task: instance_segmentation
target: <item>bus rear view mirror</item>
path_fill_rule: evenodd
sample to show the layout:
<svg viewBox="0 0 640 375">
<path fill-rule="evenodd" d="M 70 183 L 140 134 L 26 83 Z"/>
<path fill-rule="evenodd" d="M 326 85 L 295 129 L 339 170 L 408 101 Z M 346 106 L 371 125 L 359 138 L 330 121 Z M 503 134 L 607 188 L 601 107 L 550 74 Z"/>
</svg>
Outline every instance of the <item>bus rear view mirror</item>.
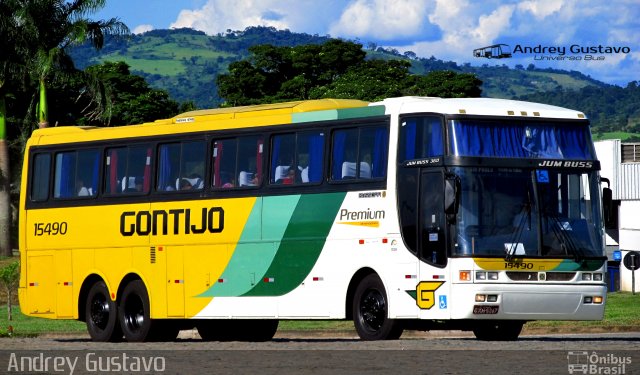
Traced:
<svg viewBox="0 0 640 375">
<path fill-rule="evenodd" d="M 449 221 L 452 221 L 457 213 L 460 201 L 460 179 L 455 175 L 447 175 L 445 178 L 445 189 L 444 204 L 445 212 Z"/>
<path fill-rule="evenodd" d="M 609 187 L 603 188 L 602 195 L 603 214 L 606 228 L 612 228 L 615 222 L 613 207 L 612 190 Z"/>
</svg>

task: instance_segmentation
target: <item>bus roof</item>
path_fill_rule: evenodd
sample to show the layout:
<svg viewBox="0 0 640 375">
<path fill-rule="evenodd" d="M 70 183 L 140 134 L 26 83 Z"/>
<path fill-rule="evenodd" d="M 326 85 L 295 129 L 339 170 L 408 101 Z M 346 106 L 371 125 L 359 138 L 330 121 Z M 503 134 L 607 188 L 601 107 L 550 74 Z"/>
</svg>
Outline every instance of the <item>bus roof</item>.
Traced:
<svg viewBox="0 0 640 375">
<path fill-rule="evenodd" d="M 277 125 L 317 121 L 378 116 L 394 113 L 438 113 L 454 115 L 471 115 L 582 119 L 587 118 L 582 112 L 544 104 L 501 99 L 479 98 L 459 98 L 447 99 L 432 97 L 401 97 L 387 99 L 374 103 L 357 100 L 341 99 L 323 99 L 237 107 L 200 110 L 183 113 L 169 119 L 164 119 L 138 125 L 113 127 L 64 126 L 34 130 L 29 145 L 39 145 L 140 137 L 158 135 L 166 135 L 222 129 L 233 129 L 258 126 Z"/>
<path fill-rule="evenodd" d="M 585 119 L 586 117 L 583 112 L 560 107 L 537 103 L 512 100 L 488 98 L 448 98 L 426 97 L 403 97 L 399 98 L 389 98 L 371 105 L 384 105 L 387 109 L 387 113 L 393 112 L 398 113 L 425 113 L 429 112 L 453 115 L 467 115 L 532 117 L 570 119 Z"/>
<path fill-rule="evenodd" d="M 216 109 L 199 110 L 183 113 L 169 119 L 158 120 L 154 122 L 128 126 L 110 127 L 76 126 L 62 126 L 35 130 L 31 137 L 30 144 L 51 144 L 149 136 L 153 135 L 172 134 L 220 129 L 230 129 L 256 126 L 277 125 L 342 118 L 348 118 L 384 115 L 384 109 L 380 107 L 370 107 L 368 102 L 358 100 L 340 99 L 320 99 L 312 100 Z"/>
</svg>

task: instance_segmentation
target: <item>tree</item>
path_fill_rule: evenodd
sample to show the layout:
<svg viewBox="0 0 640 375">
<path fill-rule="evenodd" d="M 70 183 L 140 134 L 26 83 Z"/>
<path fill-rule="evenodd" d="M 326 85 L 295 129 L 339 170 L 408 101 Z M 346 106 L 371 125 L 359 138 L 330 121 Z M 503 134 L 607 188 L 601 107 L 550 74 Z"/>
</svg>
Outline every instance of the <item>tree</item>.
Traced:
<svg viewBox="0 0 640 375">
<path fill-rule="evenodd" d="M 19 262 L 15 261 L 0 269 L 0 283 L 4 286 L 7 297 L 7 301 L 8 319 L 10 322 L 12 319 L 12 303 L 14 292 L 18 286 L 19 278 Z"/>
<path fill-rule="evenodd" d="M 93 13 L 104 7 L 106 0 L 21 0 L 23 7 L 16 15 L 25 26 L 25 30 L 30 37 L 34 51 L 33 57 L 29 63 L 38 83 L 39 100 L 38 111 L 39 127 L 48 127 L 48 115 L 47 88 L 52 78 L 65 79 L 77 72 L 70 57 L 67 52 L 67 47 L 89 41 L 95 49 L 101 49 L 104 43 L 105 35 L 124 35 L 129 33 L 128 27 L 117 19 L 94 21 L 84 17 L 89 13 Z"/>
<path fill-rule="evenodd" d="M 230 63 L 228 74 L 222 74 L 217 77 L 217 83 L 219 95 L 226 99 L 227 105 L 245 105 L 278 101 L 308 99 L 312 88 L 326 85 L 344 73 L 351 67 L 363 62 L 366 54 L 362 49 L 361 44 L 332 39 L 320 45 L 313 44 L 290 47 L 278 47 L 271 45 L 258 45 L 249 48 L 250 54 L 248 59 Z"/>
<path fill-rule="evenodd" d="M 78 122 L 95 125 L 123 125 L 134 124 L 151 121 L 161 118 L 168 118 L 176 115 L 180 109 L 178 103 L 170 98 L 167 92 L 162 90 L 152 89 L 142 77 L 131 74 L 128 65 L 124 62 L 105 62 L 104 64 L 88 67 L 84 73 L 99 83 L 86 85 L 86 78 L 81 87 L 77 87 L 76 91 L 85 105 L 84 107 L 86 118 L 79 119 Z M 95 87 L 99 87 L 98 92 L 91 92 Z M 108 104 L 98 104 L 97 101 L 102 101 Z"/>
<path fill-rule="evenodd" d="M 360 44 L 335 40 L 331 40 L 322 45 L 305 45 L 294 47 L 276 47 L 268 45 L 257 46 L 250 48 L 251 56 L 247 59 L 232 63 L 228 74 L 219 75 L 217 81 L 220 96 L 227 100 L 227 105 L 244 105 L 291 100 L 301 100 L 317 98 L 346 98 L 376 101 L 387 97 L 407 95 L 422 95 L 448 97 L 480 96 L 482 82 L 472 74 L 460 74 L 450 71 L 437 71 L 424 76 L 410 74 L 409 70 L 411 63 L 407 60 L 398 59 L 384 60 L 365 60 L 365 54 Z"/>
</svg>

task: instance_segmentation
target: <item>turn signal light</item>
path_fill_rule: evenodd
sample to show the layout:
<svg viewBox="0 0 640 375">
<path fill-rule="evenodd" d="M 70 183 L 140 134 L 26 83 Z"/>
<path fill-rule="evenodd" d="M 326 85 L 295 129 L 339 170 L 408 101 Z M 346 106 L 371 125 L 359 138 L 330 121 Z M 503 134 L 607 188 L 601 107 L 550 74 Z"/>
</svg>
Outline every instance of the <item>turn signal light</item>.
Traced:
<svg viewBox="0 0 640 375">
<path fill-rule="evenodd" d="M 471 272 L 469 271 L 459 271 L 459 280 L 462 281 L 471 281 Z"/>
</svg>

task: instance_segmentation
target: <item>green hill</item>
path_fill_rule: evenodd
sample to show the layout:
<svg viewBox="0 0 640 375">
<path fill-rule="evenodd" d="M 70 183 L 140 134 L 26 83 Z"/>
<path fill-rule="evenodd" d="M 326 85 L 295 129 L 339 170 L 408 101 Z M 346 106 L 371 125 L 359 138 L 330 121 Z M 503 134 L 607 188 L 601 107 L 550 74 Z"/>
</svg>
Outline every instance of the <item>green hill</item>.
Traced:
<svg viewBox="0 0 640 375">
<path fill-rule="evenodd" d="M 106 61 L 124 61 L 131 66 L 132 72 L 143 76 L 152 87 L 167 90 L 174 99 L 180 101 L 194 101 L 199 108 L 216 107 L 221 101 L 217 94 L 215 79 L 218 73 L 226 73 L 229 63 L 247 57 L 249 46 L 256 44 L 271 44 L 279 46 L 294 46 L 304 44 L 318 44 L 327 41 L 330 37 L 297 33 L 264 27 L 250 27 L 245 30 L 212 36 L 190 29 L 155 30 L 123 40 L 108 40 L 101 52 L 96 52 L 88 46 L 78 47 L 71 52 L 77 67 L 81 68 Z M 476 74 L 483 82 L 483 96 L 509 98 L 558 89 L 579 89 L 589 85 L 606 86 L 602 83 L 591 79 L 577 72 L 539 70 L 535 69 L 510 69 L 505 66 L 489 66 L 475 67 L 442 61 L 435 58 L 418 58 L 410 54 L 412 58 L 400 54 L 396 51 L 370 47 L 367 51 L 369 58 L 396 59 L 410 59 L 413 65 L 412 72 L 419 74 L 434 70 L 451 70 Z"/>
<path fill-rule="evenodd" d="M 198 108 L 215 108 L 223 101 L 218 95 L 215 81 L 218 74 L 227 72 L 230 63 L 247 57 L 250 45 L 271 44 L 277 46 L 294 46 L 308 44 L 322 44 L 331 37 L 292 32 L 266 27 L 250 27 L 244 30 L 209 36 L 202 32 L 189 29 L 156 30 L 124 39 L 109 39 L 102 50 L 97 52 L 87 44 L 69 51 L 79 69 L 106 61 L 124 61 L 130 65 L 132 73 L 143 76 L 151 87 L 167 90 L 174 100 L 181 102 L 193 101 Z M 638 84 L 631 83 L 625 88 L 605 84 L 579 72 L 551 69 L 540 69 L 531 64 L 527 67 L 519 66 L 513 69 L 503 65 L 492 65 L 472 66 L 468 63 L 460 65 L 454 62 L 440 60 L 435 57 L 423 58 L 410 51 L 401 54 L 397 50 L 378 47 L 370 42 L 365 48 L 368 59 L 403 59 L 411 61 L 413 74 L 423 74 L 436 70 L 450 70 L 460 73 L 473 73 L 483 81 L 483 96 L 502 98 L 514 98 L 541 102 L 582 110 L 591 118 L 595 133 L 625 131 L 632 134 L 640 132 L 640 114 L 635 104 L 640 98 Z"/>
</svg>

